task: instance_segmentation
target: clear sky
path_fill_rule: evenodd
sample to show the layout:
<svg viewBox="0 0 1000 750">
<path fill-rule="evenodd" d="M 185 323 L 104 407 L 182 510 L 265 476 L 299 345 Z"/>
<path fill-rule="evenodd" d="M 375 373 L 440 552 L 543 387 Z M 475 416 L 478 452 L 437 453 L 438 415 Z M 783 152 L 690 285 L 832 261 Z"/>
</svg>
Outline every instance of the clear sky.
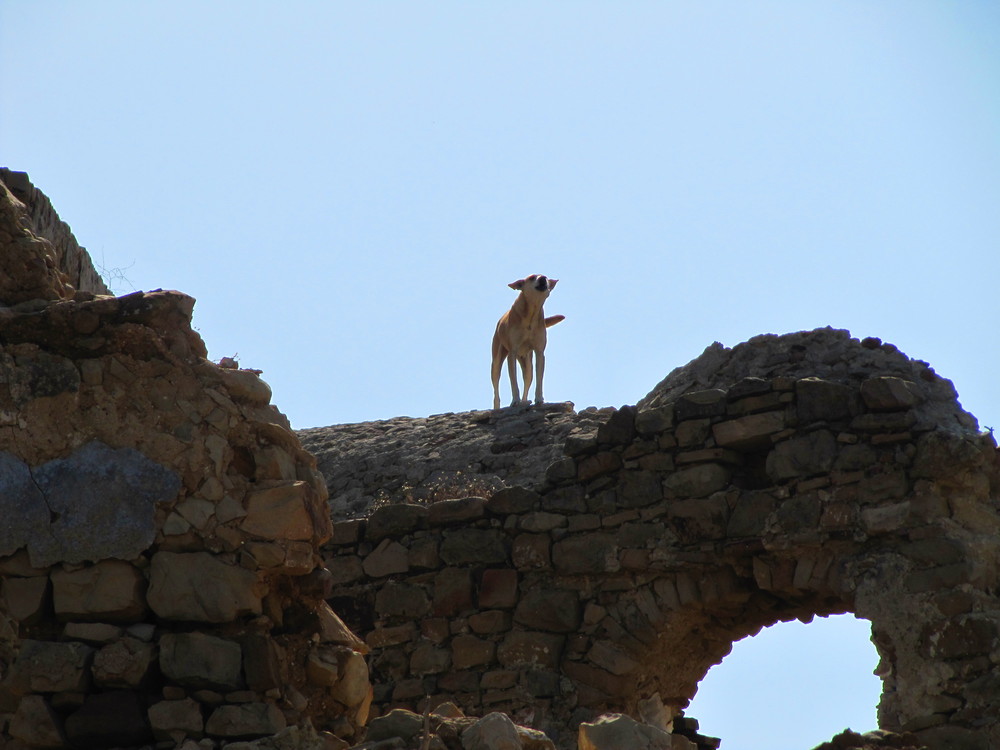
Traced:
<svg viewBox="0 0 1000 750">
<path fill-rule="evenodd" d="M 242 366 L 261 369 L 296 428 L 490 407 L 489 344 L 497 317 L 514 301 L 508 283 L 534 272 L 561 279 L 546 308 L 567 318 L 550 332 L 545 396 L 582 407 L 635 403 L 665 375 L 717 340 L 731 346 L 755 335 L 832 326 L 891 342 L 955 382 L 963 404 L 986 426 L 999 426 L 996 284 L 1000 259 L 1000 4 L 987 0 L 558 2 L 407 2 L 0 0 L 0 164 L 28 172 L 99 263 L 114 274 L 116 292 L 172 287 L 196 296 L 195 322 L 214 359 L 237 354 Z M 806 715 L 807 740 L 794 733 L 795 718 L 779 700 L 755 730 L 724 732 L 729 749 L 805 749 L 831 735 Z M 873 728 L 874 712 L 856 718 L 825 698 L 814 713 L 841 716 L 836 728 Z M 838 635 L 851 653 L 874 653 L 863 639 Z M 769 652 L 771 663 L 787 662 L 790 634 Z M 703 711 L 704 731 L 723 733 Z"/>
</svg>

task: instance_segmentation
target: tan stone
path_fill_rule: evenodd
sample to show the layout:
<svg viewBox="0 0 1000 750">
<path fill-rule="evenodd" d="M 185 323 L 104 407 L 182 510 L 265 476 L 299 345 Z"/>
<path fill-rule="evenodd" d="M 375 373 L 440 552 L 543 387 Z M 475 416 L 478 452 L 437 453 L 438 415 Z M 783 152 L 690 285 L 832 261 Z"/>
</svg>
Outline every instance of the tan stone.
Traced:
<svg viewBox="0 0 1000 750">
<path fill-rule="evenodd" d="M 241 616 L 261 613 L 261 595 L 256 574 L 251 571 L 225 563 L 209 553 L 185 553 L 159 552 L 153 556 L 150 572 L 148 603 L 157 615 L 168 620 L 211 622 L 230 622 Z"/>
<path fill-rule="evenodd" d="M 26 746 L 40 750 L 60 750 L 67 746 L 60 719 L 56 713 L 42 696 L 32 695 L 22 698 L 11 721 L 10 736 L 23 742 Z"/>
<path fill-rule="evenodd" d="M 302 481 L 296 481 L 250 493 L 247 502 L 247 515 L 240 524 L 240 528 L 247 533 L 263 538 L 307 541 L 313 538 L 314 527 L 308 504 L 308 498 L 311 491 L 308 484 Z"/>
<path fill-rule="evenodd" d="M 204 722 L 200 704 L 190 698 L 178 700 L 167 700 L 153 704 L 148 710 L 148 716 L 155 740 L 171 740 L 177 743 L 187 737 L 200 738 L 204 729 Z"/>
<path fill-rule="evenodd" d="M 363 655 L 342 647 L 340 658 L 340 670 L 341 678 L 338 683 L 331 688 L 330 693 L 333 698 L 344 705 L 350 707 L 358 707 L 371 700 L 372 687 L 369 678 L 368 666 Z"/>
<path fill-rule="evenodd" d="M 274 704 L 254 702 L 236 705 L 223 705 L 214 710 L 205 725 L 205 732 L 214 737 L 238 739 L 251 739 L 275 734 L 286 727 L 287 723 L 283 714 Z"/>
<path fill-rule="evenodd" d="M 671 735 L 659 729 L 637 722 L 629 717 L 619 714 L 604 715 L 593 722 L 584 722 L 579 726 L 578 741 L 579 750 L 653 750 L 673 750 L 673 741 Z"/>
<path fill-rule="evenodd" d="M 145 580 L 141 572 L 128 563 L 115 560 L 107 560 L 91 566 L 72 571 L 56 570 L 51 574 L 55 614 L 63 619 L 98 620 L 120 622 L 136 621 L 145 613 L 146 609 L 143 593 Z"/>
</svg>

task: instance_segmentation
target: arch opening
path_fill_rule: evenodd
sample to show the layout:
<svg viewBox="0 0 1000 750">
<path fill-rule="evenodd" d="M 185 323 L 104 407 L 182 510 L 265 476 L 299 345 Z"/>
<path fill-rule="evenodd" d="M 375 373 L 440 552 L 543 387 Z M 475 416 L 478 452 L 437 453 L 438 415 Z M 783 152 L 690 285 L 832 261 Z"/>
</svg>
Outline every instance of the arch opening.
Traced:
<svg viewBox="0 0 1000 750">
<path fill-rule="evenodd" d="M 741 750 L 810 748 L 849 728 L 862 733 L 877 728 L 877 707 L 882 691 L 881 680 L 875 674 L 880 657 L 871 638 L 871 622 L 848 613 L 815 618 L 807 624 L 799 620 L 778 622 L 734 643 L 731 653 L 707 672 L 685 713 L 697 719 L 704 733 L 723 738 L 724 744 Z"/>
</svg>

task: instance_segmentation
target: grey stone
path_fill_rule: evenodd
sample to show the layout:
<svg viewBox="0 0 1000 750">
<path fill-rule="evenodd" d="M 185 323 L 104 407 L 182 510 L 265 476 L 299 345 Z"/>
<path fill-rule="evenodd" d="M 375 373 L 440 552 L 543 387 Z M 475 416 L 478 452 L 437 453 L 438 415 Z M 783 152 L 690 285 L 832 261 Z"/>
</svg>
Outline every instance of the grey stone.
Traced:
<svg viewBox="0 0 1000 750">
<path fill-rule="evenodd" d="M 22 742 L 28 747 L 40 750 L 60 750 L 67 746 L 61 720 L 46 700 L 41 695 L 29 695 L 22 698 L 11 721 L 9 729 L 11 737 Z"/>
<path fill-rule="evenodd" d="M 93 648 L 82 643 L 72 642 L 50 642 L 31 640 L 24 640 L 12 669 L 12 678 L 28 685 L 32 691 L 40 693 L 71 692 L 82 692 L 88 687 L 90 666 L 94 652 Z"/>
<path fill-rule="evenodd" d="M 440 551 L 441 559 L 451 565 L 474 563 L 492 564 L 506 562 L 507 554 L 503 539 L 499 531 L 490 529 L 465 528 L 445 532 L 443 538 Z"/>
<path fill-rule="evenodd" d="M 850 418 L 856 410 L 856 391 L 847 385 L 813 377 L 802 379 L 796 382 L 796 391 L 797 413 L 800 424 L 804 426 L 817 421 L 836 421 Z"/>
<path fill-rule="evenodd" d="M 237 690 L 244 687 L 241 673 L 242 661 L 242 651 L 240 645 L 234 642 L 201 633 L 166 633 L 160 640 L 160 666 L 165 676 L 183 686 L 225 691 Z"/>
<path fill-rule="evenodd" d="M 408 741 L 423 731 L 423 716 L 404 709 L 397 708 L 382 716 L 372 719 L 369 724 L 365 741 L 372 742 L 377 742 L 395 737 Z"/>
<path fill-rule="evenodd" d="M 511 719 L 505 713 L 493 712 L 480 719 L 474 724 L 463 731 L 461 737 L 463 750 L 522 750 L 522 743 L 516 727 Z"/>
<path fill-rule="evenodd" d="M 154 516 L 156 503 L 172 500 L 181 488 L 180 478 L 176 473 L 150 460 L 137 451 L 129 448 L 113 449 L 98 441 L 92 441 L 66 457 L 51 461 L 26 473 L 24 464 L 9 454 L 0 454 L 0 495 L 3 499 L 5 523 L 0 534 L 0 554 L 7 554 L 26 545 L 33 566 L 45 567 L 60 561 L 76 563 L 114 558 L 132 560 L 152 544 L 156 531 Z"/>
<path fill-rule="evenodd" d="M 530 590 L 522 597 L 514 613 L 514 620 L 528 628 L 558 633 L 568 633 L 576 631 L 580 624 L 581 608 L 578 594 L 574 591 L 546 588 Z"/>
<path fill-rule="evenodd" d="M 697 498 L 706 497 L 728 486 L 732 471 L 727 467 L 720 464 L 710 463 L 692 465 L 674 472 L 667 476 L 665 483 L 666 489 L 678 497 L 685 498 Z"/>
<path fill-rule="evenodd" d="M 923 401 L 924 396 L 916 383 L 896 377 L 886 376 L 877 376 L 864 381 L 861 386 L 861 396 L 868 408 L 877 411 L 888 411 L 905 410 Z"/>
<path fill-rule="evenodd" d="M 835 436 L 829 430 L 819 430 L 787 439 L 777 444 L 768 456 L 766 462 L 767 473 L 774 481 L 779 482 L 798 477 L 807 477 L 828 472 L 832 467 L 837 455 L 838 448 Z"/>
<path fill-rule="evenodd" d="M 204 721 L 200 704 L 190 698 L 161 701 L 150 706 L 147 713 L 154 739 L 159 740 L 175 740 L 185 737 L 201 738 L 204 727 Z"/>
<path fill-rule="evenodd" d="M 268 703 L 248 703 L 235 705 L 223 705 L 214 710 L 205 725 L 205 731 L 208 735 L 221 738 L 250 739 L 272 735 L 287 727 L 287 723 L 282 713 L 275 705 Z"/>
</svg>

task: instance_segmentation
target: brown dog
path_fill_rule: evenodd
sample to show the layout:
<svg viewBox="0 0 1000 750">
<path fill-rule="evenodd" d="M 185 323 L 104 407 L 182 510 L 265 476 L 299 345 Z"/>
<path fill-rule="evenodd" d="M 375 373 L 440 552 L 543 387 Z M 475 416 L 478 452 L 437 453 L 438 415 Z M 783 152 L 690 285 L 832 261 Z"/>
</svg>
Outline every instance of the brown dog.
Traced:
<svg viewBox="0 0 1000 750">
<path fill-rule="evenodd" d="M 543 275 L 534 274 L 509 284 L 511 288 L 520 292 L 511 309 L 502 316 L 497 325 L 492 344 L 492 367 L 491 372 L 494 395 L 493 409 L 500 409 L 499 383 L 502 364 L 506 358 L 513 397 L 512 406 L 528 402 L 528 393 L 532 380 L 532 357 L 536 358 L 536 378 L 535 404 L 543 403 L 542 387 L 545 361 L 544 354 L 547 339 L 546 328 L 562 321 L 565 316 L 559 315 L 544 318 L 543 313 L 543 303 L 557 283 L 558 279 L 550 279 Z M 523 391 L 519 397 L 515 361 L 519 363 L 524 381 Z"/>
</svg>

